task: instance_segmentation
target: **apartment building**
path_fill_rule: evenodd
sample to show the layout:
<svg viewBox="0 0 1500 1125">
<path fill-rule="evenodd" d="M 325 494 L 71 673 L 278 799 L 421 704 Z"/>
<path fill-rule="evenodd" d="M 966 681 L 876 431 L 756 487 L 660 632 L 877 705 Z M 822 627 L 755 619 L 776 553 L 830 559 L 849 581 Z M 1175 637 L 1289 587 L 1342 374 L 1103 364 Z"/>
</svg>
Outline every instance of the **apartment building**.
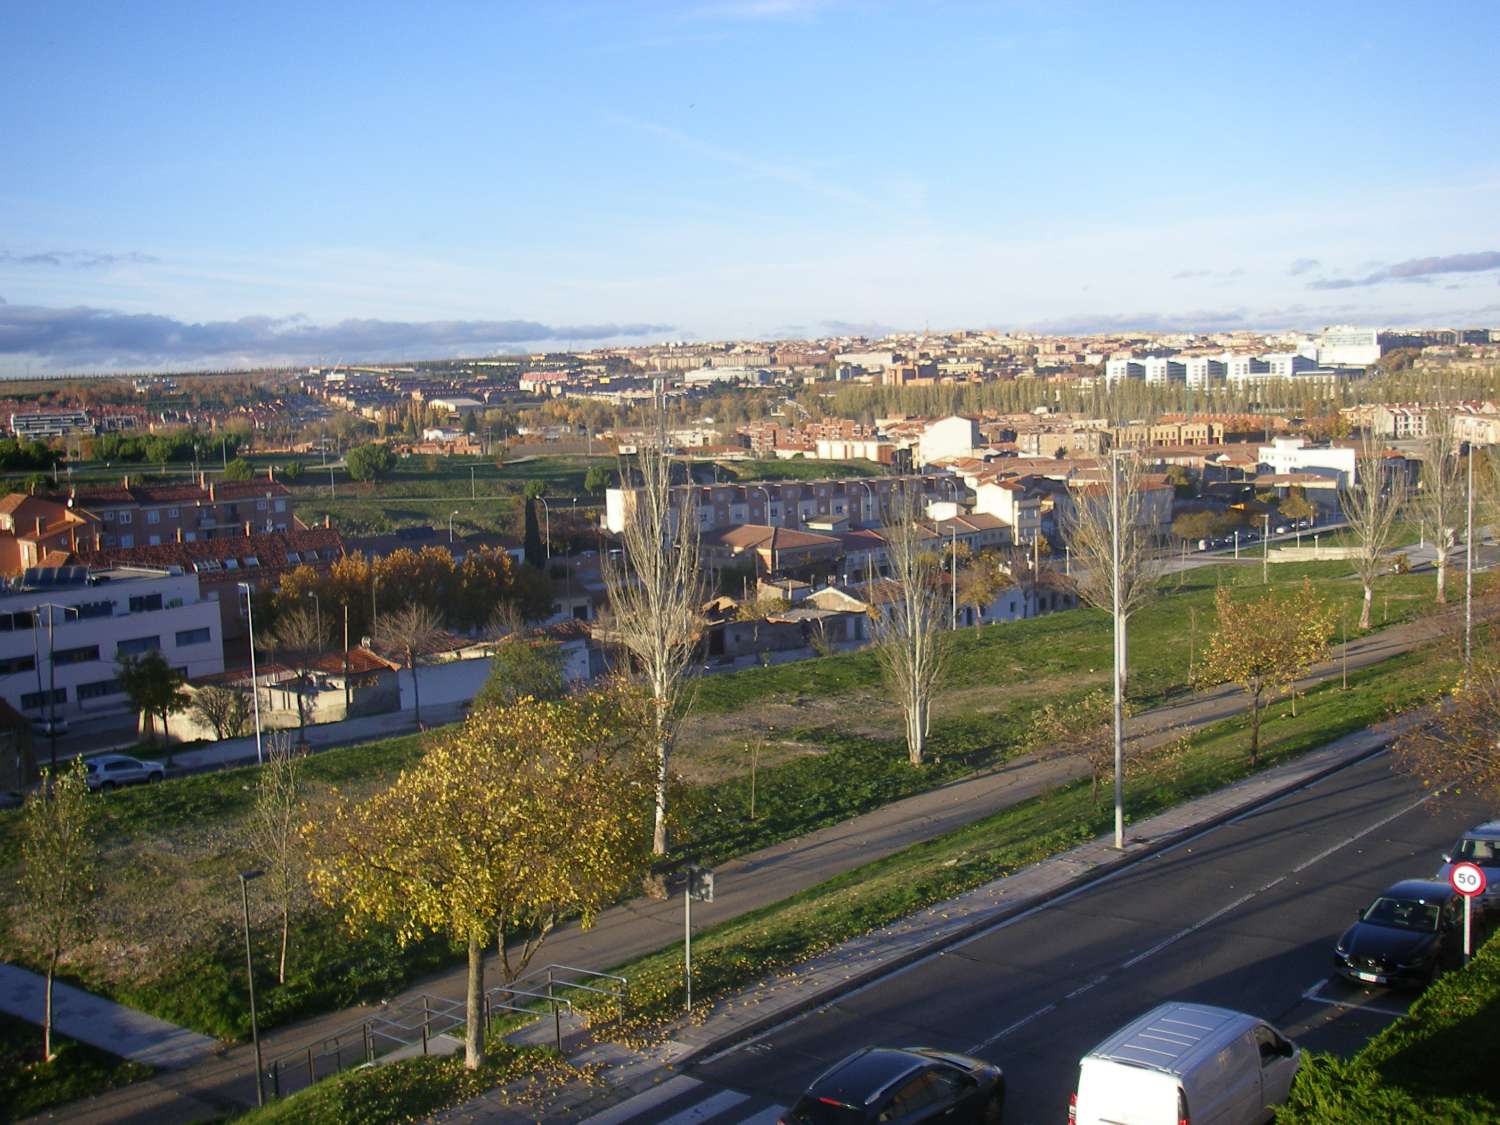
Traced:
<svg viewBox="0 0 1500 1125">
<path fill-rule="evenodd" d="M 251 481 L 216 481 L 202 474 L 197 482 L 168 481 L 158 484 L 125 477 L 121 486 L 83 486 L 49 497 L 99 517 L 98 546 L 128 548 L 270 532 L 283 532 L 301 526 L 292 514 L 289 490 L 271 475 Z"/>
<path fill-rule="evenodd" d="M 1302 438 L 1275 438 L 1269 446 L 1261 446 L 1258 451 L 1259 464 L 1268 472 L 1275 475 L 1310 473 L 1337 480 L 1340 487 L 1347 487 L 1355 478 L 1357 454 L 1355 448 L 1336 446 L 1311 446 Z"/>
<path fill-rule="evenodd" d="M 118 681 L 119 660 L 159 650 L 170 665 L 192 678 L 223 671 L 223 651 L 218 604 L 201 596 L 197 575 L 152 568 L 69 566 L 31 569 L 0 593 L 0 698 L 32 719 L 52 715 L 69 719 L 128 710 L 129 704 Z"/>
<path fill-rule="evenodd" d="M 16 577 L 29 567 L 65 565 L 80 543 L 92 544 L 96 539 L 100 521 L 94 516 L 42 497 L 14 492 L 0 499 L 0 575 Z"/>
</svg>

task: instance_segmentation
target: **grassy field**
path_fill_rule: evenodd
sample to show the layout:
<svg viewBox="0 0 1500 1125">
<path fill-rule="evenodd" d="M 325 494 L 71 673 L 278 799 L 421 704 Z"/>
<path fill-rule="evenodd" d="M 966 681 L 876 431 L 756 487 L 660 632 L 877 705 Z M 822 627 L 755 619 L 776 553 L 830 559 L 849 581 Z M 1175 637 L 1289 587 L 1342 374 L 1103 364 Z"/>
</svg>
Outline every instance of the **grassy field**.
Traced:
<svg viewBox="0 0 1500 1125">
<path fill-rule="evenodd" d="M 1000 762 L 1016 749 L 1032 710 L 1044 701 L 1075 695 L 1107 677 L 1107 629 L 1101 614 L 1082 610 L 957 635 L 953 675 L 934 720 L 929 763 L 918 769 L 908 768 L 872 654 L 859 653 L 706 679 L 677 759 L 691 783 L 683 805 L 683 851 L 713 862 L 806 832 Z M 234 873 L 245 861 L 238 827 L 251 802 L 252 771 L 235 769 L 114 794 L 101 803 L 109 878 L 102 889 L 100 938 L 70 961 L 67 972 L 89 987 L 213 1035 L 244 1036 Z M 353 938 L 325 911 L 306 902 L 300 911 L 287 984 L 265 986 L 262 1004 L 267 1025 L 391 992 L 454 958 L 444 942 L 435 940 L 399 953 L 389 933 Z M 1199 607 L 1195 643 L 1202 644 L 1216 577 L 1258 592 L 1245 568 L 1219 567 L 1189 575 L 1181 589 L 1140 614 L 1134 634 L 1137 694 L 1158 699 L 1186 684 L 1189 608 Z M 420 746 L 415 736 L 317 754 L 306 766 L 313 818 L 335 789 L 355 795 L 372 790 L 416 759 Z M 1295 727 L 1331 737 L 1401 704 L 1405 695 L 1365 707 L 1363 694 L 1351 693 L 1305 711 Z M 0 869 L 0 955 L 25 961 L 24 906 L 13 899 L 11 871 Z M 1423 579 L 1405 576 L 1385 580 L 1394 596 L 1392 616 L 1414 614 L 1429 603 L 1419 596 Z M 756 779 L 756 817 L 749 817 L 749 741 L 766 740 Z M 262 965 L 272 965 L 273 928 L 264 905 L 256 929 Z M 0 855 L 15 855 L 15 814 L 0 814 Z M 1356 597 L 1351 585 L 1327 574 L 1314 579 L 1341 598 Z M 1397 662 L 1386 688 L 1404 690 L 1417 682 Z"/>
<path fill-rule="evenodd" d="M 732 460 L 716 462 L 727 473 L 725 480 L 744 481 L 779 480 L 800 481 L 882 476 L 887 473 L 886 467 L 871 461 L 860 459 L 840 461 L 808 459 L 774 459 Z"/>
<path fill-rule="evenodd" d="M 1305 1057 L 1287 1106 L 1277 1112 L 1276 1120 L 1294 1125 L 1330 1125 L 1349 1121 L 1479 1123 L 1500 1120 L 1500 1066 L 1495 1065 L 1500 1046 L 1500 938 L 1489 939 L 1466 969 L 1449 973 L 1428 988 L 1412 1006 L 1408 1017 L 1391 1024 L 1348 1061 L 1327 1054 Z"/>
<path fill-rule="evenodd" d="M 0 1122 L 19 1120 L 53 1107 L 151 1076 L 152 1068 L 66 1038 L 55 1039 L 56 1057 L 49 1062 L 42 1062 L 42 1035 L 40 1026 L 0 1013 Z"/>
</svg>

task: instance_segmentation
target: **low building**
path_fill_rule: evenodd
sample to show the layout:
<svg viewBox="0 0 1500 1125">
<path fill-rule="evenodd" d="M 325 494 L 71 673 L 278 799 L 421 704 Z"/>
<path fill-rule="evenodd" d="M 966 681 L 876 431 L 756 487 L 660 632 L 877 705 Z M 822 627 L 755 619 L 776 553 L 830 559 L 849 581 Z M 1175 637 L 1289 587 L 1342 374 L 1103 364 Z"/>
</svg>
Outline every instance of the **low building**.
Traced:
<svg viewBox="0 0 1500 1125">
<path fill-rule="evenodd" d="M 100 567 L 70 566 L 29 570 L 0 593 L 0 698 L 34 720 L 50 714 L 70 719 L 130 709 L 118 678 L 119 661 L 156 650 L 189 679 L 223 671 L 222 627 L 217 603 L 201 596 L 197 575 L 151 568 L 122 566 Z"/>
</svg>

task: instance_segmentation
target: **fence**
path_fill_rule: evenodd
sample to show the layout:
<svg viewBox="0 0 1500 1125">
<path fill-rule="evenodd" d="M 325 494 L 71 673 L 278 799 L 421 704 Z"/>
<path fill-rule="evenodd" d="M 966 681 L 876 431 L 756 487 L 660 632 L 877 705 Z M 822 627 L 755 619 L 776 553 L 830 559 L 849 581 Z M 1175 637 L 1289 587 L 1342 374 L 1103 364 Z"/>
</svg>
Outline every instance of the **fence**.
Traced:
<svg viewBox="0 0 1500 1125">
<path fill-rule="evenodd" d="M 272 1097 L 286 1096 L 347 1068 L 372 1065 L 393 1055 L 430 1054 L 435 1038 L 466 1027 L 466 1001 L 439 997 L 423 993 L 396 1006 L 387 1006 L 364 1019 L 299 1050 L 275 1056 L 265 1064 L 266 1087 Z M 484 1027 L 501 1011 L 552 1016 L 554 1045 L 562 1051 L 562 1010 L 574 1010 L 569 993 L 601 995 L 615 1000 L 623 1013 L 628 997 L 628 980 L 623 977 L 565 965 L 549 965 L 482 993 Z"/>
</svg>

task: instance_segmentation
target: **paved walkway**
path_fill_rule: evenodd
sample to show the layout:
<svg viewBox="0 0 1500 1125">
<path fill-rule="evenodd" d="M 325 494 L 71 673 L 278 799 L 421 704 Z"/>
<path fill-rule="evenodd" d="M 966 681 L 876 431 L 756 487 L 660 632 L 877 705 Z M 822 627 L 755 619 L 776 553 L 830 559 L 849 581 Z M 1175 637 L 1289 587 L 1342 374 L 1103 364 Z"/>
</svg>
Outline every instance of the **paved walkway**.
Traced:
<svg viewBox="0 0 1500 1125">
<path fill-rule="evenodd" d="M 219 1047 L 217 1041 L 61 982 L 55 982 L 53 996 L 54 1027 L 57 1033 L 159 1069 L 185 1068 L 209 1058 Z M 22 968 L 0 962 L 0 1011 L 41 1025 L 45 1016 L 45 976 Z"/>
<path fill-rule="evenodd" d="M 915 913 L 759 983 L 677 1022 L 655 1045 L 632 1049 L 608 1042 L 593 1044 L 581 1033 L 569 1057 L 589 1078 L 539 1091 L 528 1081 L 498 1088 L 432 1118 L 442 1125 L 508 1125 L 539 1121 L 580 1121 L 600 1113 L 595 1125 L 643 1114 L 689 1060 L 717 1053 L 963 939 L 1011 919 L 1361 759 L 1385 746 L 1396 728 L 1415 720 L 1410 716 L 1387 729 L 1356 732 L 1300 758 L 1132 825 L 1122 853 L 1108 835 Z"/>
<path fill-rule="evenodd" d="M 1002 810 L 1083 774 L 1083 766 L 1072 758 L 1021 757 L 996 768 L 881 807 L 851 819 L 722 864 L 716 870 L 716 902 L 695 908 L 695 926 L 706 927 L 773 903 L 843 872 Z M 88 1122 L 132 1122 L 171 1125 L 254 1104 L 253 1062 L 249 1047 L 237 1046 L 210 1060 L 117 1090 L 70 1108 L 69 1120 Z M 603 970 L 681 940 L 681 902 L 637 899 L 603 912 L 587 932 L 569 924 L 551 935 L 540 956 L 548 962 Z M 1134 718 L 1131 738 L 1159 739 L 1243 713 L 1243 692 L 1227 687 L 1185 698 Z M 1347 661 L 1351 670 L 1383 660 L 1440 636 L 1452 623 L 1430 617 L 1350 642 Z M 299 1052 L 379 1011 L 378 1006 L 361 1006 L 279 1029 L 264 1037 L 265 1059 Z M 419 999 L 422 993 L 455 998 L 464 996 L 464 970 L 459 964 L 390 1000 Z M 1341 663 L 1329 660 L 1298 684 L 1303 687 L 1340 676 Z"/>
</svg>

